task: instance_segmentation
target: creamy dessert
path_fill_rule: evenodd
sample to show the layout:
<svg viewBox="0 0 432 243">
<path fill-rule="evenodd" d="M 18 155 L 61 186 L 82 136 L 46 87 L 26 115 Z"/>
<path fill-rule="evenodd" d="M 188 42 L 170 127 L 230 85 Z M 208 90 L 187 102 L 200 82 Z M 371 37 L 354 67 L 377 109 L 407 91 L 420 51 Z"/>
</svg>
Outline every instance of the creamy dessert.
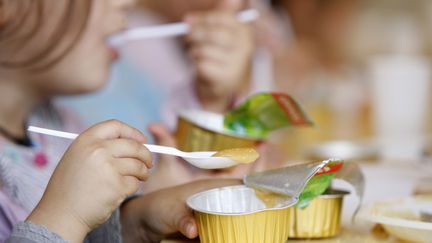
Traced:
<svg viewBox="0 0 432 243">
<path fill-rule="evenodd" d="M 237 162 L 237 163 L 246 164 L 251 163 L 257 160 L 259 156 L 259 154 L 255 149 L 251 148 L 234 148 L 232 149 L 227 149 L 219 151 L 212 156 L 213 157 L 227 157 Z"/>
</svg>

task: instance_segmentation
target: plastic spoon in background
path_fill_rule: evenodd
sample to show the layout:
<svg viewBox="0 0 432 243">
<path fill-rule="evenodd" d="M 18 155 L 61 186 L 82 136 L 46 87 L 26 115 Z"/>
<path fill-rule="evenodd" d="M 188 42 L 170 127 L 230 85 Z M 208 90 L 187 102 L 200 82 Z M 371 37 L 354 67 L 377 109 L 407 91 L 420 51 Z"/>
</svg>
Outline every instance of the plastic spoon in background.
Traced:
<svg viewBox="0 0 432 243">
<path fill-rule="evenodd" d="M 153 38 L 172 37 L 186 34 L 190 31 L 190 27 L 187 23 L 179 22 L 180 23 L 165 24 L 163 25 L 134 28 L 123 32 L 113 36 L 108 39 L 108 44 L 115 46 L 120 46 L 125 43 L 131 41 L 143 39 Z M 245 23 L 253 21 L 257 19 L 259 15 L 258 11 L 255 9 L 250 9 L 239 12 L 237 16 L 239 21 Z"/>
<path fill-rule="evenodd" d="M 150 152 L 170 155 L 177 156 L 182 158 L 194 166 L 203 169 L 218 169 L 230 167 L 243 163 L 250 163 L 255 161 L 258 157 L 258 153 L 254 149 L 248 148 L 243 148 L 224 150 L 216 152 L 216 151 L 189 152 L 185 152 L 172 147 L 148 144 L 143 144 Z M 47 135 L 69 139 L 74 139 L 79 136 L 77 134 L 32 126 L 28 126 L 28 131 Z"/>
</svg>

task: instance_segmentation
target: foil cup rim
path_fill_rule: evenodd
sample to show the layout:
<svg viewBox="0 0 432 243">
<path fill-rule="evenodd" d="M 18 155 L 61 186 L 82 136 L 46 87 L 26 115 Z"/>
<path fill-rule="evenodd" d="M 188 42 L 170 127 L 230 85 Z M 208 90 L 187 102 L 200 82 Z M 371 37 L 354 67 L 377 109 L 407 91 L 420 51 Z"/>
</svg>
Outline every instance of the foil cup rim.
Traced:
<svg viewBox="0 0 432 243">
<path fill-rule="evenodd" d="M 233 213 L 215 212 L 201 209 L 194 205 L 193 201 L 195 198 L 200 196 L 204 194 L 210 193 L 221 190 L 222 189 L 227 189 L 231 188 L 235 189 L 239 188 L 240 189 L 246 189 L 255 190 L 252 188 L 248 187 L 245 185 L 237 185 L 233 186 L 228 186 L 215 188 L 196 193 L 188 197 L 186 201 L 187 206 L 197 212 L 215 215 L 224 216 L 237 216 L 254 214 L 256 213 L 268 211 L 274 211 L 281 210 L 289 208 L 293 206 L 297 203 L 299 199 L 297 198 L 293 198 L 289 199 L 290 202 L 282 206 L 278 207 L 265 208 L 238 213 L 237 212 Z"/>
<path fill-rule="evenodd" d="M 345 190 L 335 189 L 330 188 L 330 189 L 326 191 L 322 194 L 317 197 L 318 198 L 341 198 L 345 196 L 350 194 L 350 192 Z"/>
<path fill-rule="evenodd" d="M 262 138 L 250 136 L 241 135 L 233 133 L 223 129 L 222 127 L 214 127 L 208 124 L 202 124 L 198 121 L 194 120 L 194 118 L 189 116 L 188 114 L 192 112 L 200 113 L 204 115 L 213 116 L 222 116 L 221 114 L 207 111 L 188 109 L 184 109 L 186 110 L 180 110 L 178 114 L 180 119 L 181 118 L 190 123 L 201 128 L 212 132 L 221 134 L 223 135 L 241 139 L 255 141 L 259 141 L 263 140 Z"/>
</svg>

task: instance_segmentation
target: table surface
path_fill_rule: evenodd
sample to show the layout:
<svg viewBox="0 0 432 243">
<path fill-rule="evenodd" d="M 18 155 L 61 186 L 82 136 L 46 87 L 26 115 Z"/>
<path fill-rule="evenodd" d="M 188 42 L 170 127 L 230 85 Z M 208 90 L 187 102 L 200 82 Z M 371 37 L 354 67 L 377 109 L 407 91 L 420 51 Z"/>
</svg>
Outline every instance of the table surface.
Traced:
<svg viewBox="0 0 432 243">
<path fill-rule="evenodd" d="M 363 205 L 369 205 L 377 201 L 390 199 L 401 198 L 413 195 L 419 187 L 425 188 L 424 181 L 431 181 L 432 175 L 432 162 L 392 161 L 381 161 L 381 162 L 362 164 L 360 165 L 361 169 L 365 176 L 365 194 L 363 200 Z M 372 233 L 373 223 L 365 221 L 357 218 L 355 226 L 351 222 L 351 218 L 359 201 L 355 194 L 344 197 L 344 201 L 342 215 L 342 222 L 343 228 L 341 234 L 337 237 L 329 239 L 311 240 L 289 240 L 289 242 L 294 242 L 301 243 L 305 242 L 326 243 L 340 243 L 344 242 L 355 243 L 385 243 L 389 242 L 391 243 L 402 242 L 390 236 L 384 238 Z M 348 183 L 341 181 L 336 181 L 333 185 L 337 188 L 352 191 L 353 189 Z M 189 240 L 178 239 L 174 240 L 164 240 L 163 243 L 196 243 L 200 240 Z M 430 189 L 429 193 L 432 193 L 432 187 Z"/>
<path fill-rule="evenodd" d="M 328 239 L 312 240 L 288 240 L 287 243 L 342 243 L 346 242 L 353 243 L 401 243 L 404 241 L 400 241 L 392 237 L 389 237 L 385 239 L 381 239 L 369 233 L 361 232 L 362 231 L 346 230 L 346 228 L 340 236 Z M 199 243 L 199 240 L 172 239 L 170 240 L 164 240 L 160 243 Z"/>
</svg>

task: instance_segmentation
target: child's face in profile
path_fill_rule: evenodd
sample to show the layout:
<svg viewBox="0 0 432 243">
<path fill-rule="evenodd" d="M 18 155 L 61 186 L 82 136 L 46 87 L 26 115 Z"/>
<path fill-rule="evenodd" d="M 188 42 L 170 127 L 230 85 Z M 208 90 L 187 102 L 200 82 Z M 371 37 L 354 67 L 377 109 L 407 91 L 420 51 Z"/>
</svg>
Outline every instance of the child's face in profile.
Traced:
<svg viewBox="0 0 432 243">
<path fill-rule="evenodd" d="M 39 22 L 35 19 L 28 17 L 25 23 L 21 25 L 17 31 L 24 33 L 36 30 L 35 34 L 25 39 L 24 45 L 15 45 L 11 43 L 6 46 L 2 47 L 3 55 L 9 62 L 24 60 L 29 57 L 34 57 L 38 53 L 43 52 L 47 46 L 54 45 L 54 51 L 36 60 L 35 64 L 46 62 L 54 57 L 63 56 L 60 60 L 53 65 L 40 70 L 29 70 L 24 68 L 14 69 L 0 69 L 0 73 L 5 72 L 13 80 L 17 81 L 22 80 L 34 90 L 47 97 L 64 94 L 76 94 L 94 91 L 104 85 L 108 77 L 111 64 L 119 57 L 116 50 L 106 44 L 108 37 L 126 28 L 126 11 L 133 0 L 61 0 L 44 0 L 42 5 L 44 10 Z M 54 31 L 60 31 L 62 37 L 56 41 L 52 41 Z M 68 13 L 73 17 L 62 23 L 62 17 Z M 72 48 L 64 55 L 57 55 L 70 46 L 73 42 Z M 18 10 L 17 15 L 24 15 L 24 10 Z M 91 2 L 90 11 L 85 5 Z M 16 2 L 19 7 L 25 2 Z M 73 5 L 73 8 L 67 9 L 68 4 Z M 88 16 L 84 15 L 85 11 L 89 11 Z M 37 29 L 33 28 L 37 22 Z M 31 14 L 37 14 L 36 10 Z M 87 21 L 83 23 L 85 16 Z"/>
<path fill-rule="evenodd" d="M 116 49 L 107 45 L 107 38 L 115 33 L 125 29 L 127 24 L 126 17 L 126 11 L 130 4 L 131 0 L 93 0 L 87 23 L 80 37 L 71 50 L 63 59 L 45 74 L 48 76 L 46 80 L 40 80 L 45 83 L 48 80 L 52 80 L 51 85 L 53 94 L 71 94 L 88 92 L 96 90 L 103 86 L 108 78 L 111 64 L 118 58 L 118 53 Z"/>
</svg>

